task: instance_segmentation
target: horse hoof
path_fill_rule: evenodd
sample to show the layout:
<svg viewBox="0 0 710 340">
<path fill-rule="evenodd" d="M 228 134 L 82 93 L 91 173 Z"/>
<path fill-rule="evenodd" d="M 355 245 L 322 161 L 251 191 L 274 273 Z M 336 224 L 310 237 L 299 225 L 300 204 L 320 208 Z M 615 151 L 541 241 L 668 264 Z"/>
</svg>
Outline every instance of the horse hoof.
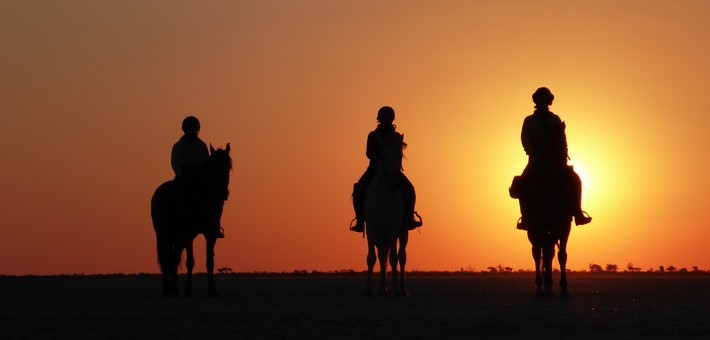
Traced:
<svg viewBox="0 0 710 340">
<path fill-rule="evenodd" d="M 552 288 L 546 287 L 543 292 L 543 297 L 547 298 L 554 297 L 554 290 L 553 292 Z"/>
<path fill-rule="evenodd" d="M 378 296 L 384 297 L 388 297 L 390 295 L 388 290 L 385 288 L 386 289 L 382 289 L 378 292 Z"/>
<path fill-rule="evenodd" d="M 404 297 L 408 297 L 410 296 L 407 290 L 405 289 L 401 289 L 400 291 L 400 295 L 398 296 Z"/>
</svg>

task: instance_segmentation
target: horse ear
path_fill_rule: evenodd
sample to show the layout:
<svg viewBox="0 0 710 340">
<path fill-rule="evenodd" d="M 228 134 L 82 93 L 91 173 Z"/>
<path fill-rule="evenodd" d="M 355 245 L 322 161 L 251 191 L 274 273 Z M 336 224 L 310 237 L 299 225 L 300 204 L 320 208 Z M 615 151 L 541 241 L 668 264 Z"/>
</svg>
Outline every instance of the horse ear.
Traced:
<svg viewBox="0 0 710 340">
<path fill-rule="evenodd" d="M 216 150 L 215 150 L 211 144 L 210 142 L 210 154 L 214 154 Z"/>
<path fill-rule="evenodd" d="M 226 148 L 227 149 L 225 149 L 228 154 L 230 150 L 230 143 L 227 143 Z"/>
</svg>

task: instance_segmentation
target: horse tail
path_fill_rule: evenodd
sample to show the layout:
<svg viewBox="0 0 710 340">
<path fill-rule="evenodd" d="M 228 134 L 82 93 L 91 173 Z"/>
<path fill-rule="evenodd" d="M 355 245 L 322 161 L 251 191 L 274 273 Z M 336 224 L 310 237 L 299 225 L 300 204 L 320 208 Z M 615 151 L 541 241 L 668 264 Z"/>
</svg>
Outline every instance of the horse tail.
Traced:
<svg viewBox="0 0 710 340">
<path fill-rule="evenodd" d="M 156 235 L 157 255 L 157 259 L 163 273 L 169 272 L 173 261 L 172 256 L 174 248 L 174 241 L 169 232 L 169 213 L 172 185 L 173 181 L 167 181 L 158 187 L 151 198 L 151 218 Z"/>
<path fill-rule="evenodd" d="M 173 181 L 167 181 L 158 187 L 151 198 L 151 217 L 154 229 L 158 230 L 160 227 L 164 227 L 168 222 L 171 203 L 173 191 Z"/>
</svg>

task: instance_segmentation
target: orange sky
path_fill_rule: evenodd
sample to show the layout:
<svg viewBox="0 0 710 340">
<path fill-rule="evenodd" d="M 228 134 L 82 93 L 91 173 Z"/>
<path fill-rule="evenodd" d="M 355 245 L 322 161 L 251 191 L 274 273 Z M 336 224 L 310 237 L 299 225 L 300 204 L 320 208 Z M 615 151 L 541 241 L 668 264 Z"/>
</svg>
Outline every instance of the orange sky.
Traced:
<svg viewBox="0 0 710 340">
<path fill-rule="evenodd" d="M 584 208 L 595 218 L 591 225 L 573 228 L 569 246 L 569 268 L 586 270 L 590 263 L 634 264 L 645 269 L 661 265 L 710 269 L 708 208 L 710 124 L 705 99 L 710 93 L 710 1 L 438 1 L 211 1 L 207 4 L 184 1 L 21 1 L 0 3 L 0 158 L 1 274 L 117 273 L 158 272 L 149 208 L 151 192 L 163 181 L 172 178 L 168 151 L 181 134 L 180 121 L 190 113 L 202 119 L 202 139 L 222 148 L 230 141 L 235 165 L 223 222 L 228 237 L 217 244 L 217 267 L 230 267 L 236 271 L 268 271 L 365 269 L 365 241 L 346 227 L 353 216 L 349 198 L 353 183 L 366 168 L 365 140 L 380 106 L 391 105 L 397 112 L 396 124 L 409 145 L 403 166 L 416 186 L 425 226 L 410 238 L 409 270 L 483 269 L 500 264 L 517 268 L 533 268 L 526 234 L 516 230 L 517 202 L 507 196 L 507 186 L 527 161 L 518 138 L 523 118 L 532 111 L 531 93 L 539 86 L 549 86 L 557 97 L 551 109 L 566 120 L 571 159 L 585 179 Z M 199 252 L 197 270 L 204 271 L 204 256 Z"/>
</svg>

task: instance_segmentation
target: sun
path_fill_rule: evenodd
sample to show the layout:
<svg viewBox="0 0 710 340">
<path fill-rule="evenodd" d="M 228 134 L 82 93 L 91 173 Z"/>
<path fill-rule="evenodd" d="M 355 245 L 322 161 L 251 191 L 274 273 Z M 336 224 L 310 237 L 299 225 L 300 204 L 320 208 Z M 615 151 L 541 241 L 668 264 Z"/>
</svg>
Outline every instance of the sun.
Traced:
<svg viewBox="0 0 710 340">
<path fill-rule="evenodd" d="M 572 163 L 572 161 L 570 164 L 573 168 L 574 170 L 580 178 L 581 179 L 583 192 L 590 194 L 590 190 L 593 186 L 592 183 L 591 178 L 588 174 L 584 166 L 576 162 Z"/>
</svg>

